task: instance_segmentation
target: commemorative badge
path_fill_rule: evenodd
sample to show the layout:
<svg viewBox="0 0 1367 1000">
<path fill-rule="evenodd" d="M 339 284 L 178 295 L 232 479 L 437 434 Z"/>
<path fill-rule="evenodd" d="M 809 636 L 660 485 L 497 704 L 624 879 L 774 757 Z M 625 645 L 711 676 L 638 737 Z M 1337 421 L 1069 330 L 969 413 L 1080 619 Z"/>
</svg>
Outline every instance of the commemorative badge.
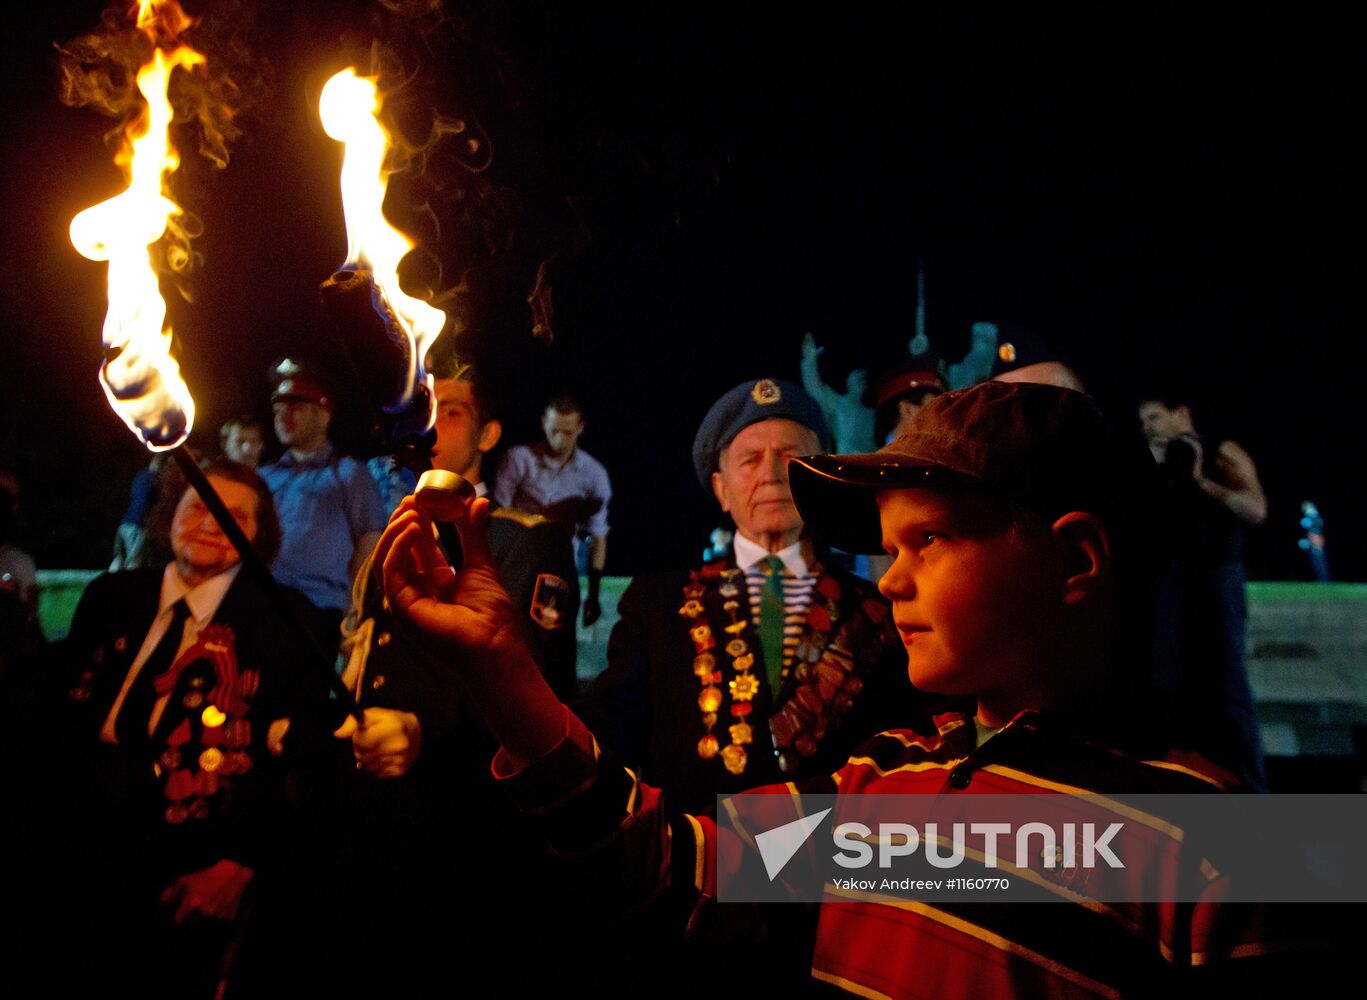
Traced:
<svg viewBox="0 0 1367 1000">
<path fill-rule="evenodd" d="M 730 774 L 739 775 L 744 772 L 748 758 L 746 751 L 743 747 L 735 743 L 731 743 L 722 750 L 721 754 L 724 766 Z"/>
<path fill-rule="evenodd" d="M 751 391 L 751 396 L 755 403 L 762 406 L 775 404 L 781 401 L 782 397 L 780 387 L 771 379 L 761 379 L 755 383 Z"/>
</svg>

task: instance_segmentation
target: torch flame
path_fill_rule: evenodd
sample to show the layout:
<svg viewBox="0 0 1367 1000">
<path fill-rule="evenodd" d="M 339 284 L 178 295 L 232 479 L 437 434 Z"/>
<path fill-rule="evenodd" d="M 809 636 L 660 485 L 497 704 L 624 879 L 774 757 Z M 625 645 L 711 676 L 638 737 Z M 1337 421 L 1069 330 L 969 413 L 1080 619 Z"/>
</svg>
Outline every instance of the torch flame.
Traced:
<svg viewBox="0 0 1367 1000">
<path fill-rule="evenodd" d="M 93 261 L 108 261 L 108 308 L 103 328 L 105 359 L 100 378 L 110 404 L 127 425 L 155 452 L 175 447 L 187 438 L 194 420 L 194 402 L 171 353 L 172 332 L 165 322 L 166 310 L 149 250 L 165 233 L 169 220 L 182 211 L 166 194 L 166 180 L 180 163 L 168 136 L 173 113 L 166 93 L 172 69 L 201 65 L 205 57 L 183 45 L 168 53 L 159 47 L 137 75 L 137 86 L 148 106 L 128 126 L 125 145 L 116 159 L 130 177 L 125 191 L 76 215 L 70 224 L 70 238 L 77 251 Z M 151 36 L 177 33 L 189 23 L 178 7 L 143 0 L 137 25 Z M 155 20 L 164 8 L 168 11 L 165 20 Z"/>
<path fill-rule="evenodd" d="M 352 67 L 335 74 L 322 89 L 319 106 L 320 119 L 327 135 L 344 145 L 341 189 L 349 252 L 344 267 L 365 267 L 372 272 L 374 283 L 399 322 L 412 347 L 405 395 L 392 410 L 400 410 L 410 403 L 418 383 L 432 381 L 423 368 L 423 358 L 446 324 L 445 313 L 424 301 L 409 296 L 399 287 L 398 264 L 415 245 L 385 219 L 382 210 L 390 173 L 384 163 L 392 140 L 378 118 L 381 103 L 374 79 L 358 76 Z M 427 425 L 430 429 L 435 416 L 429 405 Z"/>
</svg>

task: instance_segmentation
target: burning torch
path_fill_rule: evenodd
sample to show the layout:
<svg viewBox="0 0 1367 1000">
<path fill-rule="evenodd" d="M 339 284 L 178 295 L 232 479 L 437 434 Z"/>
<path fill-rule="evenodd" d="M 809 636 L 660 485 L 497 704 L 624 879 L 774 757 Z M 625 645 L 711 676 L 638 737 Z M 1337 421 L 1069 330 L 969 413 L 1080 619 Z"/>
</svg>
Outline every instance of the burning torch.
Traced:
<svg viewBox="0 0 1367 1000">
<path fill-rule="evenodd" d="M 457 474 L 431 468 L 432 429 L 435 418 L 432 378 L 425 370 L 426 355 L 446 325 L 446 313 L 402 291 L 398 276 L 399 263 L 415 244 L 386 220 L 382 208 L 391 171 L 387 161 L 393 142 L 379 117 L 381 102 L 375 81 L 348 68 L 332 76 L 321 91 L 318 111 L 325 132 L 345 147 L 341 171 L 341 193 L 348 240 L 347 262 L 320 287 L 320 303 L 337 329 L 366 396 L 380 417 L 372 431 L 377 444 L 401 464 L 420 474 L 415 497 L 433 517 L 453 565 L 458 565 L 459 539 L 448 523 L 460 519 L 475 494 L 473 486 Z"/>
<path fill-rule="evenodd" d="M 279 587 L 185 445 L 195 419 L 194 401 L 171 352 L 173 338 L 150 252 L 182 210 L 168 195 L 168 179 L 180 163 L 169 136 L 173 113 L 167 93 L 174 69 L 192 72 L 204 65 L 204 56 L 175 38 L 193 23 L 174 2 L 141 1 L 136 25 L 153 42 L 153 53 L 137 74 L 136 84 L 146 106 L 127 126 L 124 145 L 116 161 L 127 171 L 128 185 L 121 193 L 78 214 L 69 225 L 72 244 L 87 258 L 108 263 L 108 308 L 103 327 L 104 357 L 99 378 L 113 410 L 152 452 L 168 450 L 238 553 L 245 571 L 270 595 L 278 595 Z M 342 704 L 361 721 L 359 712 L 325 654 L 318 648 L 316 659 Z M 287 601 L 271 601 L 287 624 L 317 648 L 310 632 L 295 617 Z"/>
</svg>

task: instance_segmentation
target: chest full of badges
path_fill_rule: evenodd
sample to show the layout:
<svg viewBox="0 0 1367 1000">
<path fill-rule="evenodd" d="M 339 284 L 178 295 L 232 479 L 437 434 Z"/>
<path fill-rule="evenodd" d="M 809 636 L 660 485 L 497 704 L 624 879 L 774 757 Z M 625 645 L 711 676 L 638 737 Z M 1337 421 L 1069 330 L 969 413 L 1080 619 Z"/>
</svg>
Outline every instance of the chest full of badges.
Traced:
<svg viewBox="0 0 1367 1000">
<path fill-rule="evenodd" d="M 883 650 L 887 608 L 875 599 L 845 601 L 840 581 L 817 566 L 812 569 L 818 577 L 797 641 L 787 646 L 764 742 L 771 742 L 780 771 L 788 775 L 799 771 L 804 759 L 814 756 L 825 738 L 854 705 L 865 684 L 864 675 Z M 756 725 L 764 726 L 764 718 L 756 719 L 756 700 L 768 681 L 755 672 L 757 639 L 748 604 L 745 579 L 740 570 L 713 565 L 694 572 L 684 587 L 679 615 L 684 619 L 694 651 L 692 668 L 699 685 L 697 700 L 703 732 L 696 745 L 697 756 L 705 760 L 719 759 L 728 772 L 737 776 L 744 773 L 756 747 Z M 722 618 L 708 616 L 710 604 L 720 606 Z"/>
<path fill-rule="evenodd" d="M 210 626 L 154 683 L 166 706 L 153 732 L 153 749 L 158 754 L 151 767 L 163 793 L 165 821 L 173 825 L 204 820 L 230 807 L 235 782 L 254 768 L 251 706 L 260 686 L 258 670 L 239 669 L 232 632 L 226 626 Z"/>
</svg>

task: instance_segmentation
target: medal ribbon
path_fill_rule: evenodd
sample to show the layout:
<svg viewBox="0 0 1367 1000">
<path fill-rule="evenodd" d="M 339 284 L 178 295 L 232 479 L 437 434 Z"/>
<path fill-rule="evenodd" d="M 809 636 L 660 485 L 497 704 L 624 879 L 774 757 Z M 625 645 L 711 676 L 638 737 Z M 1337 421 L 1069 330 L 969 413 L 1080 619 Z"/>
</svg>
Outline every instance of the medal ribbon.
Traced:
<svg viewBox="0 0 1367 1000">
<path fill-rule="evenodd" d="M 214 624 L 201 631 L 196 641 L 162 673 L 153 679 L 153 684 L 158 695 L 166 695 L 173 689 L 182 671 L 190 664 L 208 658 L 214 667 L 216 683 L 209 696 L 210 702 L 229 714 L 237 714 L 232 710 L 238 707 L 239 698 L 238 671 L 235 650 L 235 636 L 229 626 Z"/>
</svg>

